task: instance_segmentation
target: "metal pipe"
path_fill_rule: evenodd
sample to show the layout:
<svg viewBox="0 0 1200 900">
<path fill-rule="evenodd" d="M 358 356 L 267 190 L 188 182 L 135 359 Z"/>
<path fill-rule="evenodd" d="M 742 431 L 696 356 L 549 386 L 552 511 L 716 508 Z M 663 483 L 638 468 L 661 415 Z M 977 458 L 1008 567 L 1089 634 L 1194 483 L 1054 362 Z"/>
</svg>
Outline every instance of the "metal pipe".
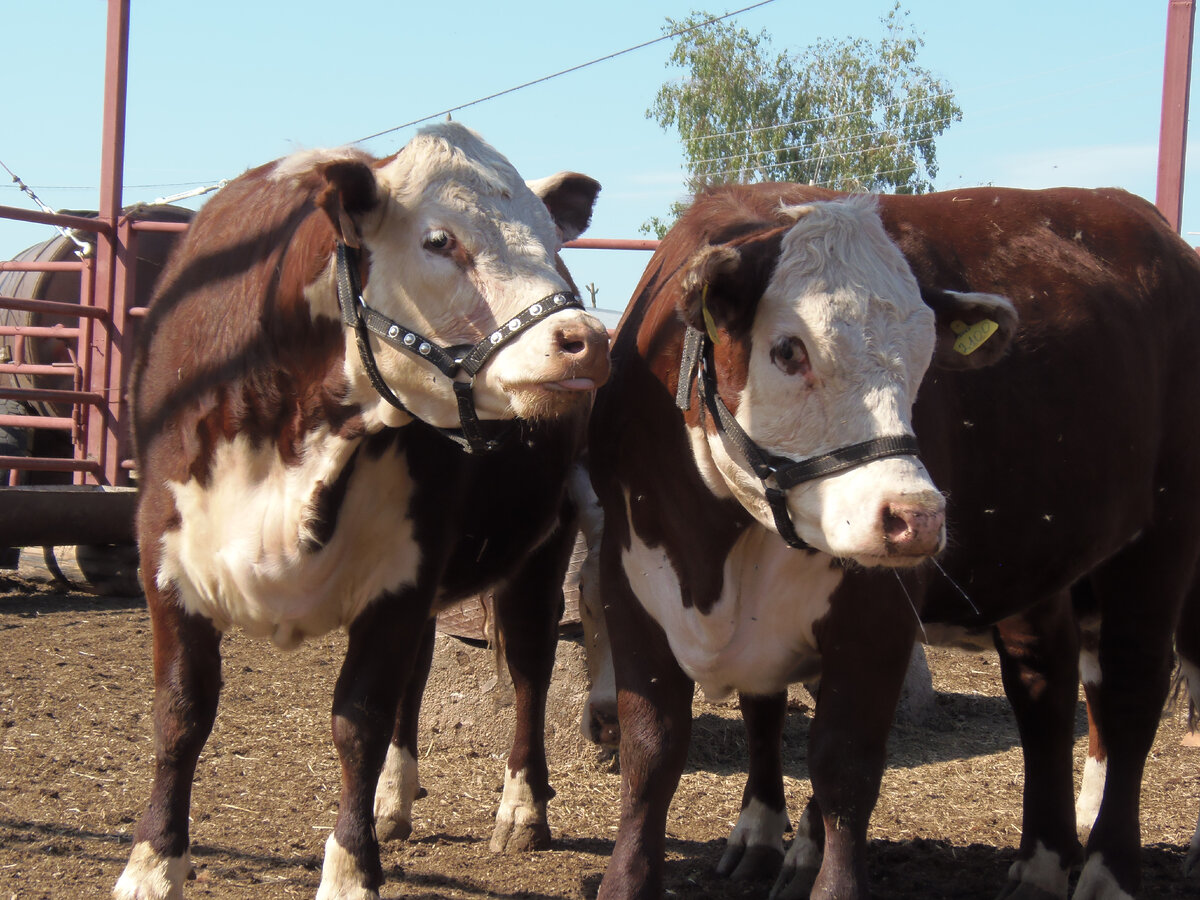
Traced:
<svg viewBox="0 0 1200 900">
<path fill-rule="evenodd" d="M 42 430 L 71 430 L 74 426 L 74 420 L 69 417 L 55 417 L 35 415 L 22 415 L 0 414 L 0 428 L 26 428 Z"/>
<path fill-rule="evenodd" d="M 1184 170 L 1185 166 L 1191 61 L 1195 11 L 1195 0 L 1169 0 L 1157 178 L 1156 205 L 1174 230 L 1179 231 L 1182 219 Z"/>
<path fill-rule="evenodd" d="M 70 271 L 80 271 L 84 265 L 82 261 L 32 262 L 24 262 L 23 261 L 0 261 L 0 271 L 47 272 Z"/>
<path fill-rule="evenodd" d="M 8 456 L 0 456 L 0 469 L 19 469 L 27 471 L 66 472 L 74 472 L 81 471 L 94 472 L 99 471 L 99 466 L 94 460 Z M 0 510 L 6 509 L 5 504 L 0 504 Z M 6 499 L 8 494 L 4 492 Z"/>
<path fill-rule="evenodd" d="M 26 388 L 6 386 L 0 386 L 0 399 L 35 400 L 51 402 L 59 402 L 97 404 L 105 402 L 106 398 L 99 393 L 82 391 L 59 390 L 46 388 Z"/>
<path fill-rule="evenodd" d="M 23 375 L 41 375 L 71 377 L 79 370 L 75 364 L 53 364 L 41 365 L 21 363 L 0 364 L 0 374 Z"/>
<path fill-rule="evenodd" d="M 660 242 L 656 239 L 618 239 L 596 238 L 580 238 L 563 244 L 564 249 L 594 249 L 617 250 L 640 250 L 653 251 L 657 249 Z"/>
<path fill-rule="evenodd" d="M 188 228 L 190 223 L 184 222 L 173 222 L 142 220 L 132 219 L 131 221 L 133 230 L 140 232 L 185 232 Z"/>
<path fill-rule="evenodd" d="M 17 310 L 75 317 L 81 317 L 102 318 L 106 315 L 105 311 L 74 303 L 70 303 L 0 296 L 0 309 Z"/>
<path fill-rule="evenodd" d="M 95 283 L 92 305 L 108 312 L 105 322 L 86 319 L 79 349 L 79 360 L 86 387 L 97 388 L 108 397 L 116 397 L 119 391 L 115 383 L 118 376 L 112 365 L 113 334 L 111 328 L 111 313 L 118 299 L 115 294 L 119 268 L 133 262 L 125 254 L 118 228 L 122 205 L 130 14 L 130 0 L 108 0 L 100 184 L 98 217 L 108 225 L 108 233 L 97 239 Z M 116 446 L 116 420 L 112 411 L 104 407 L 86 407 L 83 413 L 83 450 L 87 458 L 97 460 L 100 466 L 99 484 L 116 484 L 118 459 L 110 459 L 110 449 Z"/>
<path fill-rule="evenodd" d="M 0 326 L 0 336 L 16 336 L 50 338 L 77 338 L 81 332 L 81 328 L 68 326 Z"/>
<path fill-rule="evenodd" d="M 92 233 L 111 233 L 111 226 L 107 223 L 95 218 L 58 213 L 48 213 L 5 206 L 0 206 L 0 217 L 39 224 L 58 225 Z"/>
</svg>

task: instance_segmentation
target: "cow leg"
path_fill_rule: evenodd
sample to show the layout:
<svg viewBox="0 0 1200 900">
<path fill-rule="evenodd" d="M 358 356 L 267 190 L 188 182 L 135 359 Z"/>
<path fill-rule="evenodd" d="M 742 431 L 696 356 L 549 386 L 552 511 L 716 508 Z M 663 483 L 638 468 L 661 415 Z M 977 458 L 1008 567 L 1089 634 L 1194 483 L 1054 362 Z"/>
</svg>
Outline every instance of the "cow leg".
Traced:
<svg viewBox="0 0 1200 900">
<path fill-rule="evenodd" d="M 190 870 L 189 847 L 189 822 L 190 800 L 196 765 L 215 719 L 221 683 L 220 634 L 208 619 L 186 613 L 172 594 L 164 596 L 149 584 L 148 599 L 153 636 L 155 692 L 154 696 L 155 766 L 149 805 L 135 829 L 133 849 L 128 863 L 113 891 L 114 900 L 178 900 L 183 897 L 182 885 Z"/>
<path fill-rule="evenodd" d="M 810 897 L 846 900 L 868 897 L 866 857 L 869 819 L 878 798 L 886 757 L 886 743 L 909 663 L 917 624 L 907 594 L 911 593 L 893 573 L 856 572 L 853 597 L 840 587 L 833 596 L 829 616 L 817 626 L 816 634 L 822 653 L 822 672 L 810 734 L 809 767 L 815 802 L 821 813 L 824 836 L 824 855 Z M 788 898 L 805 896 L 803 879 L 778 892 L 775 896 Z M 808 867 L 797 867 L 797 874 L 804 876 Z"/>
<path fill-rule="evenodd" d="M 1136 895 L 1139 886 L 1141 844 L 1139 802 L 1146 758 L 1151 750 L 1169 688 L 1174 656 L 1171 645 L 1179 603 L 1189 588 L 1192 558 L 1174 541 L 1163 540 L 1163 533 L 1150 531 L 1090 576 L 1102 618 L 1099 653 L 1101 678 L 1097 698 L 1097 721 L 1108 759 L 1103 799 L 1086 847 L 1087 860 L 1073 896 L 1079 900 L 1103 900 Z"/>
<path fill-rule="evenodd" d="M 662 629 L 644 611 L 623 580 L 611 589 L 605 576 L 606 616 L 610 635 L 629 636 L 612 644 L 617 688 L 620 732 L 621 796 L 619 828 L 613 850 L 596 900 L 658 900 L 662 895 L 667 811 L 685 765 L 691 729 L 694 685 L 677 664 Z M 622 595 L 614 600 L 609 593 L 619 589 Z"/>
<path fill-rule="evenodd" d="M 1189 729 L 1195 732 L 1197 713 L 1200 708 L 1200 585 L 1194 585 L 1185 600 L 1176 634 L 1176 648 L 1189 699 Z M 1184 865 L 1184 877 L 1200 883 L 1200 817 L 1195 830 Z"/>
<path fill-rule="evenodd" d="M 748 740 L 749 766 L 739 819 L 728 839 L 726 848 L 717 866 L 717 873 L 740 881 L 777 873 L 783 856 L 783 834 L 788 824 L 782 772 L 782 732 L 786 715 L 787 693 L 765 696 L 740 695 L 739 701 Z"/>
<path fill-rule="evenodd" d="M 376 789 L 374 804 L 374 814 L 378 841 L 406 840 L 412 832 L 412 802 L 427 795 L 419 780 L 417 753 L 417 731 L 420 708 L 432 661 L 436 632 L 436 618 L 429 618 L 415 663 L 397 711 L 395 727 Z"/>
<path fill-rule="evenodd" d="M 1008 872 L 1008 882 L 1000 897 L 1016 900 L 1042 900 L 1066 897 L 1069 867 L 1080 858 L 1081 848 L 1075 831 L 1072 757 L 1074 712 L 1078 694 L 1079 639 L 1068 592 L 1064 592 L 1024 613 L 997 624 L 995 631 L 1004 688 L 1014 712 L 1022 744 L 1024 763 L 1024 790 L 1022 835 L 1018 858 Z"/>
<path fill-rule="evenodd" d="M 318 900 L 377 900 L 383 877 L 373 815 L 373 804 L 376 787 L 394 726 L 398 702 L 410 677 L 426 630 L 429 604 L 410 594 L 400 596 L 386 595 L 373 602 L 350 626 L 347 652 L 335 687 L 332 714 L 333 738 L 341 761 L 342 782 L 335 828 L 327 841 Z"/>
<path fill-rule="evenodd" d="M 558 625 L 563 609 L 562 586 L 576 534 L 572 515 L 567 517 L 572 527 L 561 526 L 530 558 L 513 579 L 497 594 L 494 606 L 501 645 L 514 686 L 516 719 L 513 743 L 506 768 L 503 792 L 490 847 L 493 852 L 519 852 L 549 848 L 551 840 L 546 807 L 554 792 L 550 785 L 545 750 L 545 711 L 558 637 Z"/>
<path fill-rule="evenodd" d="M 1080 658 L 1079 669 L 1086 703 L 1088 722 L 1088 751 L 1075 809 L 1077 830 L 1082 838 L 1089 834 L 1097 816 L 1103 794 L 1107 764 L 1107 751 L 1103 744 L 1102 731 L 1098 720 L 1099 712 L 1099 692 L 1102 679 L 1099 655 L 1100 620 L 1098 615 L 1088 615 L 1080 620 Z"/>
<path fill-rule="evenodd" d="M 572 468 L 568 483 L 569 493 L 578 510 L 579 527 L 587 552 L 578 573 L 579 606 L 589 683 L 589 692 L 581 715 L 581 732 L 586 739 L 603 747 L 615 750 L 620 742 L 615 681 L 609 639 L 599 586 L 599 558 L 603 527 L 603 512 L 592 488 L 587 470 L 580 464 Z"/>
</svg>

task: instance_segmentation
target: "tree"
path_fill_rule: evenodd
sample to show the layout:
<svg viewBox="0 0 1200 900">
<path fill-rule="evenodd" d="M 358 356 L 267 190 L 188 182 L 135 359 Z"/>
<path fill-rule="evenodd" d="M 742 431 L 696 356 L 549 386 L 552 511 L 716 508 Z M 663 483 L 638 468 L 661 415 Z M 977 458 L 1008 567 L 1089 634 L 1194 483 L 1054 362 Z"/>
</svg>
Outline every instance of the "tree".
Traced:
<svg viewBox="0 0 1200 900">
<path fill-rule="evenodd" d="M 798 54 L 774 53 L 766 30 L 756 35 L 727 21 L 712 22 L 713 16 L 699 11 L 682 20 L 668 19 L 664 30 L 679 35 L 667 65 L 684 69 L 685 78 L 664 83 L 646 114 L 666 130 L 675 127 L 684 147 L 690 193 L 713 184 L 772 180 L 793 181 L 847 190 L 907 193 L 927 193 L 937 172 L 935 138 L 963 115 L 948 86 L 915 63 L 924 39 L 907 28 L 908 13 L 897 3 L 882 20 L 885 35 L 875 44 L 864 38 L 819 41 Z M 655 216 L 642 229 L 662 235 L 669 224 Z M 676 217 L 684 205 L 676 203 L 671 211 Z"/>
</svg>

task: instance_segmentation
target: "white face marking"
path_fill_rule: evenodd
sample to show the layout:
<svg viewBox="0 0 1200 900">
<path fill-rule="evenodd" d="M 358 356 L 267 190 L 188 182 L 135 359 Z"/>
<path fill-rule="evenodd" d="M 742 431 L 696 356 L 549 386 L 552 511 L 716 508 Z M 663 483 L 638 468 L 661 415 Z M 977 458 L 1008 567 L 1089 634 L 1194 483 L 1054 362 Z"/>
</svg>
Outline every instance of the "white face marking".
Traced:
<svg viewBox="0 0 1200 900">
<path fill-rule="evenodd" d="M 321 430 L 308 435 L 299 466 L 285 466 L 273 444 L 254 447 L 244 435 L 220 446 L 215 453 L 210 484 L 171 484 L 182 526 L 162 536 L 162 563 L 157 577 L 161 588 L 176 584 L 186 610 L 208 616 L 221 631 L 236 625 L 285 647 L 351 622 L 371 600 L 414 579 L 420 556 L 406 512 L 413 487 L 404 463 L 390 452 L 377 460 L 360 453 L 331 542 L 315 552 L 302 552 L 307 512 L 317 485 L 334 481 L 355 445 Z"/>
<path fill-rule="evenodd" d="M 631 547 L 622 554 L 623 569 L 638 600 L 664 630 L 677 661 L 690 678 L 699 683 L 709 698 L 724 697 L 734 690 L 763 696 L 784 689 L 800 669 L 815 669 L 820 657 L 812 627 L 829 609 L 831 595 L 842 579 L 842 570 L 831 567 L 829 558 L 819 554 L 799 553 L 787 547 L 774 532 L 751 526 L 738 538 L 724 564 L 723 590 L 717 603 L 707 615 L 683 604 L 679 578 L 663 548 L 646 545 L 630 523 Z M 629 516 L 629 497 L 626 493 L 626 509 Z"/>
<path fill-rule="evenodd" d="M 546 207 L 503 156 L 462 126 L 452 123 L 427 128 L 376 173 L 384 207 L 364 229 L 363 242 L 370 254 L 370 277 L 363 291 L 367 304 L 394 321 L 444 347 L 471 345 L 504 331 L 513 318 L 536 303 L 570 288 L 554 264 L 560 244 L 557 228 Z M 543 320 L 501 347 L 475 379 L 474 402 L 481 419 L 559 413 L 584 401 L 579 390 L 548 390 L 541 385 L 576 382 L 581 361 L 558 353 L 556 333 L 565 328 L 583 328 L 603 337 L 603 324 L 582 310 L 567 310 Z M 430 364 L 371 339 L 380 374 L 415 416 L 440 427 L 457 427 L 460 419 L 451 381 Z M 357 399 L 375 400 L 352 334 L 347 334 L 346 366 Z M 400 413 L 379 410 L 380 419 L 390 424 Z"/>
<path fill-rule="evenodd" d="M 768 451 L 797 461 L 881 436 L 912 434 L 911 409 L 935 345 L 934 315 L 924 303 L 906 261 L 884 231 L 871 201 L 857 200 L 796 208 L 797 222 L 783 239 L 778 266 L 758 306 L 751 332 L 746 382 L 735 415 L 752 440 Z M 868 565 L 911 564 L 916 560 L 890 559 L 883 533 L 883 511 L 891 504 L 940 513 L 945 504 L 922 465 L 913 457 L 893 457 L 790 489 L 788 501 L 799 537 L 831 555 L 854 559 Z M 776 527 L 760 482 L 735 449 L 718 434 L 705 437 L 711 464 L 697 457 L 711 486 L 715 470 L 732 494 L 766 527 Z"/>
<path fill-rule="evenodd" d="M 380 900 L 377 892 L 366 887 L 367 876 L 358 866 L 353 856 L 346 852 L 332 833 L 326 842 L 321 881 L 315 900 Z"/>
<path fill-rule="evenodd" d="M 163 857 L 156 853 L 146 841 L 134 845 L 128 863 L 113 890 L 113 900 L 183 900 L 183 884 L 190 870 L 190 861 L 188 853 L 181 857 Z"/>
<path fill-rule="evenodd" d="M 1068 881 L 1068 872 L 1058 854 L 1050 850 L 1039 841 L 1033 856 L 1027 860 L 1019 860 L 1013 863 L 1009 870 L 1008 877 L 1009 882 L 1017 881 L 1034 886 L 1050 896 L 1065 899 L 1067 895 Z"/>
</svg>

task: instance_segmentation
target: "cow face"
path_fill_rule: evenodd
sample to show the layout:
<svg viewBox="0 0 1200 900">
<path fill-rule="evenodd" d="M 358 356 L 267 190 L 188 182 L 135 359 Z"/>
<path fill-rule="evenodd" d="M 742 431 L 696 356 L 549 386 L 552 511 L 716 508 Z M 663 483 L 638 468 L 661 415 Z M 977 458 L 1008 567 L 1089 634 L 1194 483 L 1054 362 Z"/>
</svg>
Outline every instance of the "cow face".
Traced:
<svg viewBox="0 0 1200 900">
<path fill-rule="evenodd" d="M 722 395 L 749 437 L 767 451 L 797 461 L 880 437 L 912 434 L 911 413 L 919 385 L 934 353 L 937 329 L 934 313 L 924 301 L 906 261 L 885 233 L 869 197 L 784 209 L 792 223 L 704 249 L 692 257 L 684 277 L 683 315 L 694 327 L 714 329 L 720 339 L 715 354 Z M 938 552 L 945 543 L 944 500 L 917 457 L 895 455 L 792 487 L 786 498 L 799 537 L 816 549 L 866 565 L 912 565 Z M 735 496 L 765 527 L 776 527 L 761 484 L 738 450 L 708 422 L 702 428 L 697 418 L 689 432 L 705 480 L 717 493 Z"/>
<path fill-rule="evenodd" d="M 363 247 L 368 261 L 363 294 L 368 307 L 445 347 L 477 344 L 534 304 L 556 293 L 575 289 L 555 256 L 562 242 L 586 228 L 599 185 L 585 175 L 565 174 L 536 183 L 537 193 L 521 179 L 509 162 L 465 127 L 448 122 L 423 131 L 395 156 L 376 165 L 338 164 L 324 170 L 329 186 L 319 200 L 344 242 Z M 607 335 L 601 323 L 579 309 L 552 314 L 505 345 L 489 359 L 475 379 L 474 400 L 480 418 L 551 417 L 579 407 L 608 374 Z M 415 416 L 440 427 L 457 427 L 458 409 L 450 380 L 420 359 L 375 342 L 376 363 L 385 381 Z M 348 334 L 347 371 L 357 395 L 373 397 L 369 380 Z M 387 424 L 399 424 L 400 412 L 372 403 Z"/>
</svg>

